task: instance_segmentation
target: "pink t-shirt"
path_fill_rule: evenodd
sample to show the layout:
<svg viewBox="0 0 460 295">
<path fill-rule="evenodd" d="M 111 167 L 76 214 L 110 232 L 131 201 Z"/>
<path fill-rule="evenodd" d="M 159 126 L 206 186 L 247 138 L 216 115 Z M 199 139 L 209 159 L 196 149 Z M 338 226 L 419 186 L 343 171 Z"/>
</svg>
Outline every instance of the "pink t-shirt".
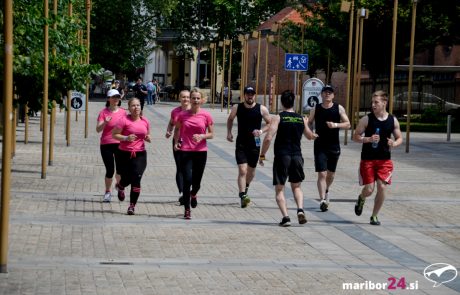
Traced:
<svg viewBox="0 0 460 295">
<path fill-rule="evenodd" d="M 133 134 L 137 135 L 137 139 L 133 141 L 120 141 L 119 149 L 124 151 L 137 152 L 141 151 L 145 151 L 145 146 L 144 141 L 145 137 L 149 134 L 150 130 L 150 122 L 145 117 L 141 117 L 139 120 L 133 121 L 130 115 L 126 115 L 118 121 L 116 128 L 121 129 L 121 135 L 127 136 Z"/>
<path fill-rule="evenodd" d="M 181 150 L 184 151 L 207 151 L 207 144 L 205 138 L 199 142 L 193 142 L 193 134 L 205 134 L 207 127 L 213 124 L 213 119 L 209 112 L 201 109 L 197 114 L 194 114 L 190 111 L 186 111 L 180 112 L 177 118 L 177 122 L 181 123 L 180 132 L 180 138 L 182 139 Z"/>
<path fill-rule="evenodd" d="M 171 114 L 172 124 L 176 125 L 178 115 L 183 111 L 181 106 L 174 108 L 171 112 Z"/>
<path fill-rule="evenodd" d="M 100 144 L 102 145 L 107 144 L 117 144 L 120 142 L 119 141 L 113 138 L 112 135 L 112 131 L 113 129 L 121 118 L 126 116 L 126 110 L 122 108 L 118 108 L 117 112 L 113 112 L 107 107 L 100 111 L 100 112 L 97 119 L 97 122 L 105 121 L 106 117 L 112 117 L 112 118 L 103 128 L 100 140 Z"/>
</svg>

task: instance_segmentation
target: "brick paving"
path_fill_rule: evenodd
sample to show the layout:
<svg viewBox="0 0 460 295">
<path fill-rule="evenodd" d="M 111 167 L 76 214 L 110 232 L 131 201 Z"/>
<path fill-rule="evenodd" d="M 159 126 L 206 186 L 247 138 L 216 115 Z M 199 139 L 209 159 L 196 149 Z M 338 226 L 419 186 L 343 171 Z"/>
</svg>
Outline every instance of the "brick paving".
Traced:
<svg viewBox="0 0 460 295">
<path fill-rule="evenodd" d="M 41 179 L 41 135 L 38 116 L 30 119 L 29 143 L 24 145 L 24 124 L 18 124 L 16 150 L 12 165 L 8 273 L 0 274 L 0 295 L 23 294 L 327 294 L 460 294 L 460 277 L 435 288 L 423 275 L 424 268 L 433 263 L 448 263 L 460 268 L 460 194 L 460 134 L 453 134 L 449 143 L 445 134 L 411 133 L 410 153 L 406 153 L 404 145 L 394 150 L 395 173 L 388 197 L 379 216 L 383 226 L 377 227 L 368 224 L 373 200 L 368 198 L 362 217 L 354 216 L 353 206 L 360 188 L 357 182 L 360 145 L 349 141 L 343 148 L 335 181 L 329 193 L 332 199 L 330 211 L 323 213 L 319 209 L 311 141 L 303 140 L 306 180 L 303 184 L 307 225 L 297 225 L 292 195 L 286 190 L 293 226 L 284 229 L 277 225 L 281 217 L 275 201 L 271 183 L 272 151 L 268 152 L 265 167 L 258 167 L 255 181 L 250 186 L 251 204 L 247 209 L 240 209 L 236 182 L 237 168 L 234 159 L 234 144 L 226 141 L 226 110 L 208 108 L 215 120 L 216 137 L 209 141 L 208 160 L 199 195 L 198 207 L 192 211 L 192 221 L 182 220 L 183 210 L 177 203 L 178 193 L 174 182 L 175 168 L 170 141 L 164 138 L 169 113 L 177 103 L 162 103 L 146 107 L 145 114 L 152 123 L 152 143 L 148 145 L 148 166 L 142 181 L 142 190 L 135 216 L 126 215 L 127 201 L 120 203 L 114 195 L 111 203 L 102 203 L 104 168 L 99 151 L 99 135 L 95 131 L 96 116 L 105 103 L 92 100 L 89 105 L 89 138 L 84 138 L 84 114 L 72 113 L 70 146 L 65 145 L 64 112 L 57 112 L 54 164 L 47 167 L 46 179 Z M 343 283 L 389 283 L 390 278 L 405 279 L 407 283 L 417 282 L 417 290 L 343 290 Z"/>
</svg>

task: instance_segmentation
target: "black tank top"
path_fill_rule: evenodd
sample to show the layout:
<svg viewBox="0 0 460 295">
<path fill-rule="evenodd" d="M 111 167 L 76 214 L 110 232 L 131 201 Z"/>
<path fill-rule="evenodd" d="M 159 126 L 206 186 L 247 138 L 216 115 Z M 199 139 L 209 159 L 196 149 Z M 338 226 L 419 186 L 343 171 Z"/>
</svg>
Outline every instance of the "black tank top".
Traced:
<svg viewBox="0 0 460 295">
<path fill-rule="evenodd" d="M 371 143 L 367 143 L 362 145 L 361 160 L 382 160 L 391 159 L 391 152 L 387 142 L 387 139 L 391 137 L 393 133 L 394 129 L 394 118 L 390 113 L 387 119 L 383 121 L 378 120 L 373 113 L 368 113 L 368 124 L 365 130 L 365 137 L 369 137 L 376 133 L 376 128 L 380 128 L 379 129 L 380 140 L 377 148 L 373 148 Z"/>
<path fill-rule="evenodd" d="M 302 116 L 296 113 L 283 111 L 279 113 L 280 119 L 279 125 L 274 145 L 275 156 L 288 155 L 294 156 L 295 155 L 301 155 L 301 140 L 303 132 L 305 128 L 304 121 Z"/>
<path fill-rule="evenodd" d="M 236 141 L 236 145 L 241 144 L 247 147 L 255 147 L 255 141 L 252 132 L 256 129 L 260 130 L 261 128 L 262 119 L 261 108 L 260 104 L 256 103 L 254 107 L 250 108 L 246 108 L 243 102 L 238 104 L 237 113 L 238 129 L 238 133 Z"/>
<path fill-rule="evenodd" d="M 316 105 L 315 112 L 315 127 L 318 138 L 314 141 L 315 146 L 322 147 L 336 147 L 340 148 L 339 132 L 340 128 L 329 128 L 326 123 L 327 121 L 339 123 L 340 121 L 339 105 L 334 102 L 332 107 L 327 109 L 322 106 L 322 104 Z"/>
</svg>

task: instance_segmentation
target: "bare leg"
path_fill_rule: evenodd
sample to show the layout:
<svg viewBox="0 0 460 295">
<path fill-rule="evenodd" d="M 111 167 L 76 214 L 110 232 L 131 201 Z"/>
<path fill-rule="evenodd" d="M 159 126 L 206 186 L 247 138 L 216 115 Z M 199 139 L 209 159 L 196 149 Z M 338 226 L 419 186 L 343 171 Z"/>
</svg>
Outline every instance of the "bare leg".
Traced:
<svg viewBox="0 0 460 295">
<path fill-rule="evenodd" d="M 335 172 L 327 171 L 326 182 L 326 191 L 328 191 L 334 180 L 335 174 Z"/>
<path fill-rule="evenodd" d="M 245 162 L 245 164 L 239 164 L 238 167 L 238 179 L 237 179 L 239 191 L 240 193 L 245 191 L 245 189 L 247 178 L 248 170 L 248 166 Z"/>
<path fill-rule="evenodd" d="M 283 217 L 288 215 L 287 207 L 285 198 L 284 193 L 284 185 L 276 185 L 275 187 L 276 197 L 276 201 L 281 212 Z"/>
<path fill-rule="evenodd" d="M 321 200 L 325 198 L 325 194 L 327 187 L 327 183 L 326 178 L 327 180 L 327 171 L 320 171 L 322 172 L 318 172 L 317 185 L 318 190 L 320 199 Z"/>
<path fill-rule="evenodd" d="M 295 200 L 297 207 L 297 209 L 303 209 L 303 193 L 301 189 L 301 182 L 297 183 L 291 183 L 291 187 Z"/>
<path fill-rule="evenodd" d="M 377 216 L 384 202 L 384 200 L 386 196 L 386 187 L 387 185 L 382 181 L 378 179 L 377 182 L 377 193 L 374 202 L 374 204 L 372 216 Z"/>
</svg>

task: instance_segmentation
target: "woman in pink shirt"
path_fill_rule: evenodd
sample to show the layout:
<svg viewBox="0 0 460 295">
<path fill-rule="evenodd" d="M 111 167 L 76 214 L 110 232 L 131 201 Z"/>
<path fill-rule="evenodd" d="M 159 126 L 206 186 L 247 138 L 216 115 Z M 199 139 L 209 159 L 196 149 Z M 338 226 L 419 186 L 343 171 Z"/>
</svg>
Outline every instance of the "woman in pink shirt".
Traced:
<svg viewBox="0 0 460 295">
<path fill-rule="evenodd" d="M 190 207 L 195 208 L 197 205 L 197 194 L 199 190 L 207 159 L 207 139 L 212 139 L 214 134 L 213 119 L 208 111 L 201 109 L 201 105 L 205 102 L 205 97 L 199 90 L 195 89 L 190 92 L 191 110 L 180 112 L 177 118 L 174 133 L 174 149 L 179 151 L 179 159 L 180 170 L 183 176 L 183 200 L 185 209 L 184 216 L 185 219 L 191 219 L 191 214 Z"/>
<path fill-rule="evenodd" d="M 125 194 L 124 190 L 126 186 L 131 185 L 130 198 L 130 204 L 127 211 L 127 215 L 134 215 L 134 210 L 141 191 L 141 179 L 147 164 L 147 155 L 144 141 L 151 142 L 150 133 L 150 123 L 145 117 L 141 116 L 141 104 L 139 99 L 134 97 L 128 101 L 128 106 L 130 114 L 122 118 L 115 127 L 112 132 L 112 137 L 120 141 L 118 156 L 121 179 L 117 185 L 119 201 L 125 200 Z"/>
<path fill-rule="evenodd" d="M 168 138 L 173 134 L 174 127 L 176 123 L 177 117 L 182 111 L 190 110 L 190 91 L 186 90 L 182 90 L 179 94 L 179 98 L 181 103 L 181 106 L 175 108 L 171 111 L 171 115 L 169 123 L 167 129 L 165 137 Z M 183 184 L 183 176 L 180 170 L 179 159 L 179 151 L 174 150 L 174 139 L 173 142 L 173 153 L 176 166 L 176 184 L 180 194 L 182 194 Z M 184 205 L 183 200 L 183 196 L 179 196 L 179 201 L 180 205 Z"/>
<path fill-rule="evenodd" d="M 98 116 L 97 121 L 96 130 L 98 133 L 102 132 L 100 140 L 100 152 L 106 169 L 105 178 L 105 192 L 103 200 L 105 202 L 111 202 L 111 191 L 112 181 L 115 171 L 115 166 L 117 172 L 115 176 L 116 182 L 119 182 L 120 178 L 116 155 L 118 151 L 119 140 L 112 138 L 112 131 L 119 119 L 126 116 L 126 111 L 122 108 L 118 107 L 121 105 L 121 94 L 115 89 L 113 89 L 108 92 L 108 100 L 104 109 L 101 110 Z"/>
</svg>

